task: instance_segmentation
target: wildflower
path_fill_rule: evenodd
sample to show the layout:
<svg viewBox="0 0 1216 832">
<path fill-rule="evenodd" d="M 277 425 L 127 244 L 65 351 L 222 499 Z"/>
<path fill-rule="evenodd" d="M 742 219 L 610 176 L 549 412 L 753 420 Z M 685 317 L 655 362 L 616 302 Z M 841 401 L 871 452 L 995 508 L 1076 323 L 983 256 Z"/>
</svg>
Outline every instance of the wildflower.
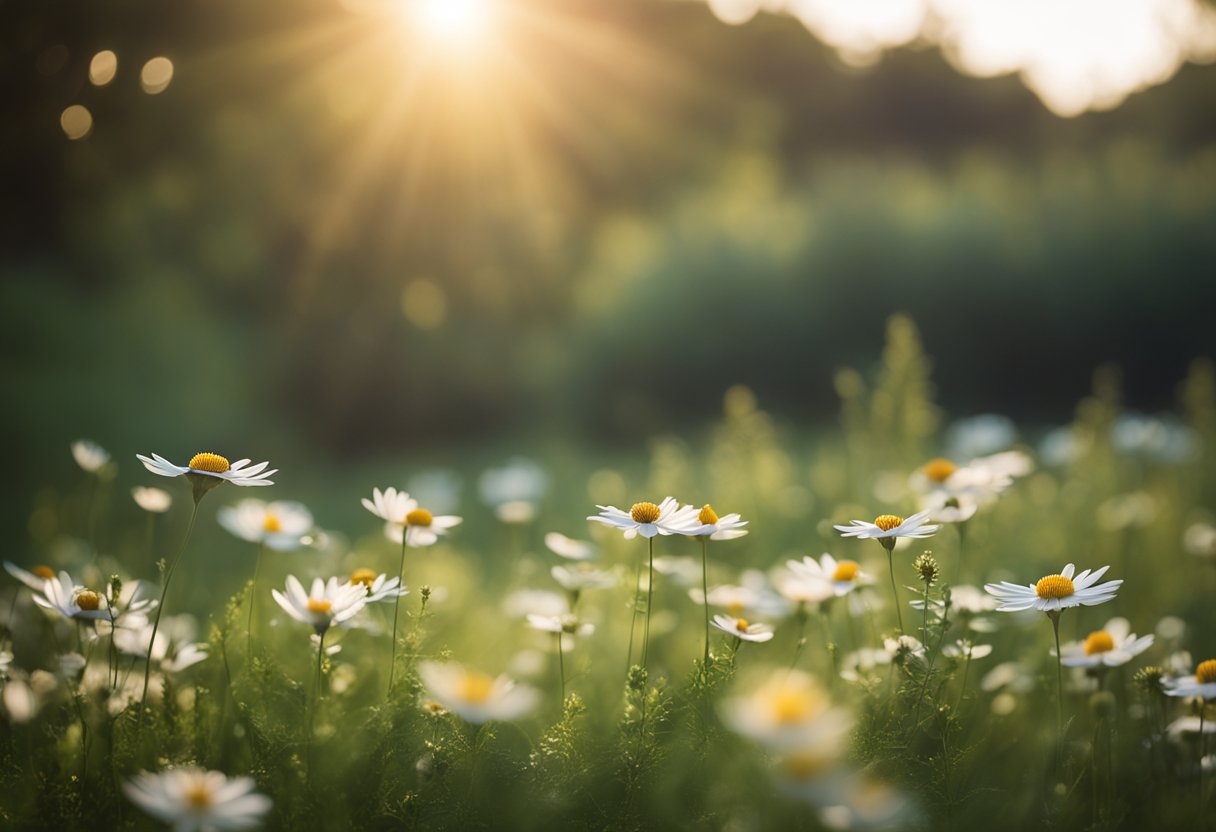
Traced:
<svg viewBox="0 0 1216 832">
<path fill-rule="evenodd" d="M 1133 684 L 1147 693 L 1163 693 L 1164 672 L 1160 666 L 1150 665 L 1138 669 L 1133 677 Z"/>
<path fill-rule="evenodd" d="M 192 767 L 183 767 L 154 774 L 144 771 L 123 783 L 123 790 L 127 797 L 144 812 L 172 826 L 178 832 L 249 829 L 257 826 L 272 807 L 272 799 L 254 791 L 257 783 L 250 777 L 229 778 L 221 772 Z"/>
<path fill-rule="evenodd" d="M 539 693 L 531 687 L 519 685 L 504 675 L 493 677 L 481 672 L 468 669 L 456 663 L 422 662 L 417 669 L 430 698 L 468 722 L 478 724 L 490 721 L 510 721 L 525 715 L 534 709 L 539 699 Z"/>
<path fill-rule="evenodd" d="M 697 516 L 697 521 L 700 525 L 692 531 L 687 533 L 693 536 L 702 536 L 707 537 L 711 540 L 729 540 L 744 536 L 749 532 L 741 527 L 748 525 L 746 521 L 742 520 L 739 514 L 733 513 L 719 517 L 709 504 L 705 504 L 700 510 Z"/>
<path fill-rule="evenodd" d="M 895 540 L 900 537 L 918 539 L 930 537 L 938 531 L 939 525 L 925 525 L 929 517 L 929 512 L 923 511 L 905 518 L 894 515 L 881 515 L 872 523 L 859 520 L 852 520 L 849 525 L 834 525 L 835 529 L 841 532 L 842 536 L 863 539 L 877 539 L 889 552 L 894 546 Z"/>
<path fill-rule="evenodd" d="M 1151 646 L 1154 639 L 1152 634 L 1137 638 L 1134 633 L 1129 633 L 1129 622 L 1123 618 L 1114 618 L 1107 622 L 1102 630 L 1091 632 L 1083 642 L 1074 642 L 1063 646 L 1061 660 L 1066 667 L 1115 667 L 1125 664 Z"/>
<path fill-rule="evenodd" d="M 352 585 L 361 585 L 365 587 L 366 597 L 363 603 L 370 604 L 382 601 L 386 599 L 395 599 L 408 594 L 408 589 L 402 586 L 399 577 L 388 578 L 384 573 L 377 574 L 373 569 L 360 568 L 352 571 L 349 581 Z"/>
<path fill-rule="evenodd" d="M 971 519 L 977 512 L 979 508 L 979 502 L 972 497 L 964 495 L 949 495 L 942 492 L 936 492 L 925 499 L 924 507 L 930 514 L 930 519 L 939 524 L 961 524 Z"/>
<path fill-rule="evenodd" d="M 588 560 L 593 558 L 595 554 L 594 546 L 589 542 L 573 539 L 556 532 L 550 532 L 544 536 L 545 546 L 552 552 L 561 557 L 573 560 Z"/>
<path fill-rule="evenodd" d="M 982 644 L 974 644 L 966 639 L 959 639 L 951 644 L 945 645 L 942 649 L 942 654 L 948 657 L 955 658 L 978 659 L 983 658 L 991 654 L 993 650 L 992 645 Z"/>
<path fill-rule="evenodd" d="M 241 459 L 233 463 L 219 454 L 206 452 L 195 454 L 185 466 L 179 466 L 154 453 L 151 458 L 136 454 L 138 458 L 151 473 L 166 477 L 185 476 L 192 485 L 196 502 L 208 491 L 224 482 L 228 482 L 238 486 L 270 486 L 274 483 L 267 478 L 276 473 L 277 469 L 266 470 L 268 462 L 250 465 L 250 459 Z"/>
<path fill-rule="evenodd" d="M 931 585 L 937 582 L 940 577 L 940 570 L 936 560 L 929 551 L 925 551 L 914 560 L 913 567 L 922 582 L 926 584 L 926 588 Z"/>
<path fill-rule="evenodd" d="M 337 578 L 331 578 L 326 582 L 318 578 L 314 579 L 310 591 L 306 592 L 297 578 L 289 574 L 286 580 L 286 594 L 272 589 L 272 595 L 281 608 L 296 620 L 313 626 L 320 635 L 335 624 L 339 624 L 351 618 L 363 608 L 367 599 L 367 588 L 364 584 L 339 583 Z"/>
<path fill-rule="evenodd" d="M 779 595 L 787 601 L 799 607 L 809 604 L 817 604 L 837 597 L 836 590 L 831 583 L 820 578 L 786 569 L 775 571 L 772 582 Z M 794 564 L 795 560 L 787 563 Z"/>
<path fill-rule="evenodd" d="M 1163 683 L 1167 695 L 1177 697 L 1196 697 L 1206 700 L 1216 699 L 1216 659 L 1208 659 L 1197 664 L 1193 675 L 1178 676 L 1165 679 Z"/>
<path fill-rule="evenodd" d="M 873 579 L 861 569 L 856 561 L 845 559 L 837 561 L 831 554 L 825 553 L 817 560 L 811 556 L 804 556 L 801 561 L 791 560 L 787 561 L 788 568 L 796 575 L 807 579 L 821 581 L 829 587 L 832 594 L 837 597 L 847 595 L 860 585 L 872 583 Z"/>
<path fill-rule="evenodd" d="M 712 626 L 742 641 L 761 643 L 771 640 L 774 636 L 773 630 L 769 625 L 761 623 L 752 623 L 743 618 L 735 618 L 719 614 L 713 617 Z"/>
<path fill-rule="evenodd" d="M 621 530 L 626 540 L 630 540 L 638 535 L 650 539 L 657 535 L 692 534 L 704 524 L 699 523 L 697 509 L 689 505 L 682 506 L 670 495 L 659 504 L 644 502 L 635 503 L 628 512 L 612 506 L 596 505 L 602 512 L 587 519 Z"/>
<path fill-rule="evenodd" d="M 221 526 L 235 536 L 248 542 L 260 544 L 277 551 L 293 551 L 302 545 L 302 539 L 313 527 L 313 515 L 302 503 L 287 501 L 264 502 L 256 499 L 245 499 L 235 505 L 220 508 L 217 513 L 217 519 Z"/>
<path fill-rule="evenodd" d="M 99 474 L 111 462 L 111 455 L 99 445 L 88 440 L 81 439 L 71 443 L 71 452 L 74 459 L 81 469 L 90 474 Z"/>
<path fill-rule="evenodd" d="M 400 492 L 391 487 L 382 492 L 378 489 L 373 489 L 373 499 L 362 498 L 362 504 L 367 510 L 386 521 L 385 534 L 395 542 L 414 547 L 424 547 L 432 545 L 451 528 L 461 523 L 463 518 L 450 515 L 434 516 L 432 512 L 422 507 L 405 492 Z"/>
<path fill-rule="evenodd" d="M 742 574 L 740 585 L 720 585 L 710 590 L 707 596 L 697 589 L 690 590 L 689 595 L 697 603 L 705 603 L 725 610 L 731 615 L 737 617 L 744 613 L 776 618 L 786 616 L 790 611 L 790 604 L 770 587 L 767 577 L 758 570 L 747 570 Z"/>
<path fill-rule="evenodd" d="M 106 619 L 110 617 L 107 598 L 101 593 L 76 585 L 66 571 L 61 571 L 57 578 L 44 580 L 41 593 L 33 595 L 35 603 L 44 608 L 56 612 L 69 619 L 86 619 L 91 620 Z"/>
<path fill-rule="evenodd" d="M 167 492 L 159 488 L 138 486 L 131 489 L 132 496 L 137 505 L 143 510 L 153 513 L 166 513 L 172 505 L 172 496 Z"/>
<path fill-rule="evenodd" d="M 774 751 L 789 751 L 802 747 L 819 746 L 824 749 L 840 750 L 851 727 L 849 718 L 844 712 L 832 708 L 831 702 L 812 676 L 801 671 L 781 669 L 772 672 L 762 684 L 752 687 L 746 682 L 741 683 L 738 694 L 721 700 L 719 708 L 723 721 L 730 729 L 755 741 Z"/>
<path fill-rule="evenodd" d="M 529 614 L 525 617 L 530 627 L 545 632 L 560 634 L 584 636 L 593 634 L 595 630 L 594 624 L 583 621 L 573 614 L 568 613 L 557 615 Z"/>
<path fill-rule="evenodd" d="M 576 594 L 588 589 L 606 589 L 615 587 L 617 582 L 616 576 L 611 573 L 598 569 L 587 564 L 579 564 L 575 566 L 557 565 L 551 568 L 550 572 L 555 581 L 568 591 Z"/>
<path fill-rule="evenodd" d="M 11 575 L 36 593 L 43 593 L 46 580 L 52 580 L 56 578 L 56 574 L 50 567 L 43 565 L 35 567 L 33 571 L 28 571 L 8 561 L 4 561 L 4 568 Z"/>
<path fill-rule="evenodd" d="M 1075 566 L 1069 562 L 1060 573 L 1043 577 L 1035 584 L 1020 585 L 1002 581 L 996 584 L 985 584 L 985 590 L 1000 601 L 996 611 L 1020 611 L 1032 608 L 1049 613 L 1080 605 L 1093 606 L 1113 599 L 1123 580 L 1117 580 L 1096 584 L 1110 567 L 1104 566 L 1095 571 L 1086 570 L 1074 576 Z"/>
</svg>

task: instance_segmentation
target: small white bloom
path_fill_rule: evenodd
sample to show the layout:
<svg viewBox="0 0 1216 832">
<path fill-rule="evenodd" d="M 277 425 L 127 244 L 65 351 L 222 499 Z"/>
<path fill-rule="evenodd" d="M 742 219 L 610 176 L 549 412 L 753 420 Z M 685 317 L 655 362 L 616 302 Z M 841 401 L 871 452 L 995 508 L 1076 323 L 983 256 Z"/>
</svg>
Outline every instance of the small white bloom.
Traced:
<svg viewBox="0 0 1216 832">
<path fill-rule="evenodd" d="M 522 525 L 530 523 L 536 518 L 538 511 L 536 504 L 521 500 L 514 500 L 500 504 L 494 508 L 494 514 L 502 522 L 509 525 Z"/>
<path fill-rule="evenodd" d="M 767 577 L 758 570 L 747 570 L 741 575 L 741 585 L 721 585 L 710 589 L 707 600 L 709 604 L 726 610 L 731 615 L 737 617 L 745 613 L 758 615 L 763 617 L 782 618 L 791 611 L 790 603 L 770 587 Z M 694 603 L 703 604 L 706 600 L 700 587 L 695 587 L 688 592 Z"/>
<path fill-rule="evenodd" d="M 273 804 L 270 798 L 255 791 L 256 783 L 251 777 L 229 778 L 221 772 L 192 767 L 184 767 L 156 773 L 142 772 L 123 783 L 123 791 L 132 802 L 149 815 L 173 826 L 175 832 L 202 832 L 251 829 L 258 826 Z"/>
<path fill-rule="evenodd" d="M 535 629 L 551 633 L 560 633 L 570 635 L 585 636 L 594 633 L 595 626 L 588 622 L 583 622 L 575 615 L 567 613 L 559 615 L 550 615 L 528 614 L 526 618 L 528 625 Z"/>
<path fill-rule="evenodd" d="M 61 571 L 56 579 L 44 580 L 41 594 L 35 593 L 33 597 L 36 604 L 71 619 L 84 619 L 89 620 L 108 619 L 110 615 L 107 600 L 103 594 L 77 585 L 66 571 Z"/>
<path fill-rule="evenodd" d="M 1191 554 L 1196 556 L 1210 558 L 1216 557 L 1216 528 L 1207 522 L 1198 522 L 1187 528 L 1184 534 L 1183 541 L 1184 548 Z"/>
<path fill-rule="evenodd" d="M 742 618 L 736 618 L 718 614 L 713 617 L 711 624 L 716 628 L 740 640 L 757 643 L 767 642 L 775 636 L 773 630 L 769 625 L 761 623 L 752 623 Z"/>
<path fill-rule="evenodd" d="M 233 506 L 223 506 L 217 512 L 217 519 L 221 526 L 238 538 L 253 543 L 262 544 L 275 551 L 292 551 L 303 546 L 302 538 L 313 529 L 313 514 L 301 503 L 290 501 L 265 502 L 257 499 L 245 499 Z"/>
<path fill-rule="evenodd" d="M 172 498 L 169 493 L 159 488 L 138 486 L 132 489 L 132 496 L 137 505 L 143 510 L 153 513 L 166 513 L 172 505 Z"/>
<path fill-rule="evenodd" d="M 435 544 L 441 536 L 447 534 L 448 530 L 462 522 L 462 518 L 449 515 L 435 516 L 428 509 L 423 508 L 405 492 L 400 492 L 391 487 L 382 492 L 378 489 L 373 489 L 373 500 L 362 498 L 362 506 L 385 521 L 385 535 L 399 545 L 404 541 L 409 547 L 425 547 Z"/>
<path fill-rule="evenodd" d="M 430 697 L 449 710 L 468 722 L 478 724 L 490 721 L 510 721 L 524 716 L 533 710 L 539 702 L 539 693 L 531 687 L 519 685 L 504 675 L 493 677 L 481 672 L 468 669 L 457 663 L 422 662 L 419 666 L 418 671 Z"/>
<path fill-rule="evenodd" d="M 596 568 L 588 564 L 568 565 L 557 565 L 551 568 L 551 574 L 555 581 L 569 592 L 579 592 L 589 589 L 608 589 L 616 586 L 617 580 L 614 574 Z"/>
<path fill-rule="evenodd" d="M 555 554 L 561 557 L 573 560 L 589 560 L 595 557 L 595 546 L 589 542 L 570 538 L 556 532 L 551 532 L 545 535 L 544 542 L 547 548 Z"/>
<path fill-rule="evenodd" d="M 748 525 L 746 521 L 742 520 L 739 514 L 733 513 L 719 517 L 709 504 L 705 504 L 700 510 L 696 519 L 700 525 L 693 530 L 685 533 L 694 536 L 706 536 L 713 540 L 729 540 L 744 536 L 749 532 L 741 527 Z"/>
<path fill-rule="evenodd" d="M 229 464 L 228 459 L 218 454 L 207 452 L 195 454 L 185 466 L 179 466 L 154 453 L 151 458 L 136 454 L 138 458 L 151 473 L 166 477 L 187 476 L 197 489 L 211 487 L 220 483 L 209 483 L 205 480 L 212 479 L 227 482 L 240 486 L 270 486 L 274 483 L 267 478 L 276 473 L 278 469 L 266 470 L 269 463 L 265 462 L 251 465 L 249 459 L 241 459 Z"/>
<path fill-rule="evenodd" d="M 746 679 L 737 684 L 737 694 L 722 699 L 719 704 L 719 712 L 728 728 L 758 742 L 774 752 L 817 746 L 824 749 L 841 749 L 851 727 L 851 719 L 842 711 L 833 709 L 829 700 L 813 677 L 799 670 L 783 669 L 772 672 L 760 685 Z"/>
<path fill-rule="evenodd" d="M 314 579 L 310 591 L 306 592 L 298 579 L 291 575 L 286 578 L 286 593 L 273 589 L 272 595 L 281 608 L 296 620 L 313 626 L 318 633 L 323 633 L 331 626 L 345 622 L 359 612 L 366 603 L 367 596 L 366 587 L 362 584 L 355 585 L 349 582 L 339 583 L 337 578 L 330 578 L 327 583 L 319 578 Z"/>
<path fill-rule="evenodd" d="M 1166 695 L 1178 697 L 1197 697 L 1206 700 L 1216 700 L 1216 659 L 1208 659 L 1198 664 L 1193 675 L 1178 676 L 1165 679 L 1163 683 Z"/>
<path fill-rule="evenodd" d="M 1054 612 L 1081 605 L 1092 606 L 1112 600 L 1122 583 L 1122 579 L 1096 584 L 1110 567 L 1104 566 L 1092 572 L 1088 569 L 1074 576 L 1075 566 L 1069 562 L 1060 573 L 1042 578 L 1036 584 L 1020 585 L 1002 581 L 996 584 L 985 584 L 985 590 L 1000 601 L 997 611 L 1014 612 L 1033 608 L 1045 612 Z"/>
<path fill-rule="evenodd" d="M 992 653 L 993 649 L 992 645 L 980 644 L 974 644 L 966 639 L 960 639 L 941 648 L 943 655 L 954 658 L 979 659 L 986 657 Z"/>
<path fill-rule="evenodd" d="M 1155 637 L 1151 634 L 1139 638 L 1133 633 L 1129 633 L 1129 624 L 1126 619 L 1119 617 L 1109 620 L 1102 630 L 1094 631 L 1082 642 L 1072 642 L 1062 646 L 1060 659 L 1063 666 L 1076 667 L 1115 667 L 1125 664 L 1151 646 Z"/>
<path fill-rule="evenodd" d="M 565 595 L 546 590 L 530 589 L 520 589 L 508 595 L 503 599 L 502 606 L 504 614 L 511 618 L 522 618 L 529 614 L 537 614 L 547 616 L 557 616 L 567 613 L 569 609 L 568 599 Z"/>
<path fill-rule="evenodd" d="M 651 539 L 657 535 L 692 534 L 702 525 L 697 520 L 698 511 L 691 505 L 680 506 L 677 500 L 669 496 L 659 504 L 644 502 L 635 503 L 628 512 L 612 506 L 596 505 L 602 512 L 586 519 L 621 530 L 627 541 L 639 535 Z"/>
<path fill-rule="evenodd" d="M 82 439 L 72 443 L 71 452 L 74 459 L 81 469 L 88 473 L 97 474 L 111 461 L 111 455 L 99 445 L 91 441 Z"/>
<path fill-rule="evenodd" d="M 791 572 L 811 580 L 819 580 L 830 586 L 834 595 L 838 597 L 846 595 L 860 585 L 872 583 L 873 578 L 861 570 L 858 563 L 848 559 L 837 561 L 831 554 L 825 553 L 818 560 L 809 555 L 803 557 L 802 561 L 790 560 L 786 563 Z"/>
<path fill-rule="evenodd" d="M 872 523 L 860 520 L 852 520 L 849 525 L 835 525 L 834 528 L 841 533 L 843 537 L 853 537 L 861 539 L 877 539 L 885 546 L 893 546 L 894 539 L 900 537 L 916 539 L 931 537 L 941 527 L 934 525 L 924 525 L 929 518 L 929 512 L 925 511 L 913 515 L 905 519 L 895 515 L 881 515 Z"/>
<path fill-rule="evenodd" d="M 395 600 L 408 594 L 408 589 L 401 585 L 400 577 L 395 576 L 390 578 L 384 573 L 376 574 L 373 569 L 359 568 L 352 572 L 349 581 L 353 585 L 362 585 L 366 592 L 365 605 L 387 600 Z"/>
<path fill-rule="evenodd" d="M 46 566 L 37 566 L 33 572 L 24 569 L 9 561 L 4 561 L 4 567 L 7 572 L 36 593 L 43 593 L 45 581 L 55 579 L 55 572 Z"/>
</svg>

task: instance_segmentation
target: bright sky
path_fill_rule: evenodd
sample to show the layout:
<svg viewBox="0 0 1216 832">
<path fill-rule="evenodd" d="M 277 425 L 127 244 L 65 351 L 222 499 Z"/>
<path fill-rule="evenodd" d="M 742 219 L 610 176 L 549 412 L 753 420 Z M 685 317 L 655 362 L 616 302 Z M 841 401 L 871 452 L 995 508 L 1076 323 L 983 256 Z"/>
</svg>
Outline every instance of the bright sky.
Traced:
<svg viewBox="0 0 1216 832">
<path fill-rule="evenodd" d="M 760 11 L 789 14 L 800 20 L 812 34 L 835 49 L 843 61 L 860 67 L 877 61 L 884 50 L 918 41 L 937 45 L 960 72 L 983 77 L 1015 73 L 1051 110 L 1061 116 L 1075 116 L 1087 110 L 1114 108 L 1130 94 L 1170 79 L 1184 62 L 1210 63 L 1216 60 L 1216 8 L 1197 0 L 706 0 L 717 17 L 728 24 L 744 24 Z"/>
</svg>

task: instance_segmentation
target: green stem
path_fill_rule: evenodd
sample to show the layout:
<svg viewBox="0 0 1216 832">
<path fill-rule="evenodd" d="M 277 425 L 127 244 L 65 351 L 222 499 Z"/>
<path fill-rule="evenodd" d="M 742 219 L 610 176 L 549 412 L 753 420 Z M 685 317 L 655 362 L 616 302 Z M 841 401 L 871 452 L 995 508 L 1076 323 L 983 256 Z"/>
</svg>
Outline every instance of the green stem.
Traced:
<svg viewBox="0 0 1216 832">
<path fill-rule="evenodd" d="M 705 671 L 709 663 L 710 624 L 707 576 L 707 542 L 705 536 L 701 536 L 701 547 L 703 571 L 703 598 L 704 620 L 704 649 L 702 670 Z"/>
<path fill-rule="evenodd" d="M 633 649 L 637 618 L 641 605 L 641 562 L 639 559 L 635 573 L 635 592 L 628 644 L 627 665 L 626 669 L 627 675 L 632 665 L 632 653 Z"/>
<path fill-rule="evenodd" d="M 394 612 L 390 669 L 386 696 L 391 694 L 396 661 L 397 645 L 397 638 L 400 603 L 400 593 L 394 599 Z M 404 587 L 404 570 L 406 551 L 407 529 L 403 527 L 402 532 L 402 541 L 401 554 L 398 574 L 399 580 L 398 590 Z"/>
<path fill-rule="evenodd" d="M 195 524 L 201 495 L 196 494 L 186 531 L 173 561 L 169 566 L 165 573 L 161 597 L 157 607 L 147 655 L 141 701 L 141 725 L 142 723 L 142 714 L 145 708 L 155 639 L 165 604 L 165 600 L 172 576 L 185 550 Z"/>
<path fill-rule="evenodd" d="M 887 550 L 890 577 L 898 623 L 900 634 L 904 635 L 904 628 L 902 622 L 902 613 L 895 578 L 893 564 L 893 542 L 889 549 L 887 545 L 884 541 L 883 545 Z"/>
<path fill-rule="evenodd" d="M 644 623 L 644 637 L 642 651 L 642 669 L 647 669 L 650 624 L 654 582 L 653 553 L 653 537 L 648 539 L 648 579 L 645 622 Z"/>
<path fill-rule="evenodd" d="M 1060 649 L 1059 624 L 1060 611 L 1056 610 L 1047 613 L 1052 622 L 1056 648 L 1057 670 L 1058 732 L 1059 739 L 1062 745 L 1064 737 L 1062 665 L 1062 659 Z"/>
<path fill-rule="evenodd" d="M 249 605 L 247 623 L 247 661 L 252 659 L 252 637 L 253 631 L 252 627 L 254 618 L 254 608 L 256 603 L 258 580 L 262 555 L 265 549 L 265 544 L 261 543 L 258 548 L 257 554 L 255 558 L 255 567 L 252 586 L 250 592 Z"/>
</svg>

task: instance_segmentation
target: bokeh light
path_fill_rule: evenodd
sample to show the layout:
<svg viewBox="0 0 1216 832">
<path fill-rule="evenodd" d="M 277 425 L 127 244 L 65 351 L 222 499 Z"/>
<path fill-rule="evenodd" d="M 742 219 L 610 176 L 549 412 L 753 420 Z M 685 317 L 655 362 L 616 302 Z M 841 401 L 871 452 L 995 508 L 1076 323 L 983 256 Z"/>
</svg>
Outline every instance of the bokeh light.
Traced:
<svg viewBox="0 0 1216 832">
<path fill-rule="evenodd" d="M 66 136 L 71 140 L 78 140 L 84 138 L 91 132 L 93 124 L 93 117 L 89 110 L 82 105 L 71 105 L 63 110 L 60 117 L 60 124 Z"/>
<path fill-rule="evenodd" d="M 141 87 L 146 94 L 158 94 L 164 91 L 172 81 L 174 74 L 174 65 L 169 58 L 161 56 L 150 59 L 145 63 L 141 70 L 140 77 Z"/>
<path fill-rule="evenodd" d="M 95 54 L 91 60 L 89 67 L 89 80 L 95 86 L 102 87 L 111 83 L 116 75 L 118 62 L 116 53 L 111 50 L 104 50 Z"/>
</svg>

